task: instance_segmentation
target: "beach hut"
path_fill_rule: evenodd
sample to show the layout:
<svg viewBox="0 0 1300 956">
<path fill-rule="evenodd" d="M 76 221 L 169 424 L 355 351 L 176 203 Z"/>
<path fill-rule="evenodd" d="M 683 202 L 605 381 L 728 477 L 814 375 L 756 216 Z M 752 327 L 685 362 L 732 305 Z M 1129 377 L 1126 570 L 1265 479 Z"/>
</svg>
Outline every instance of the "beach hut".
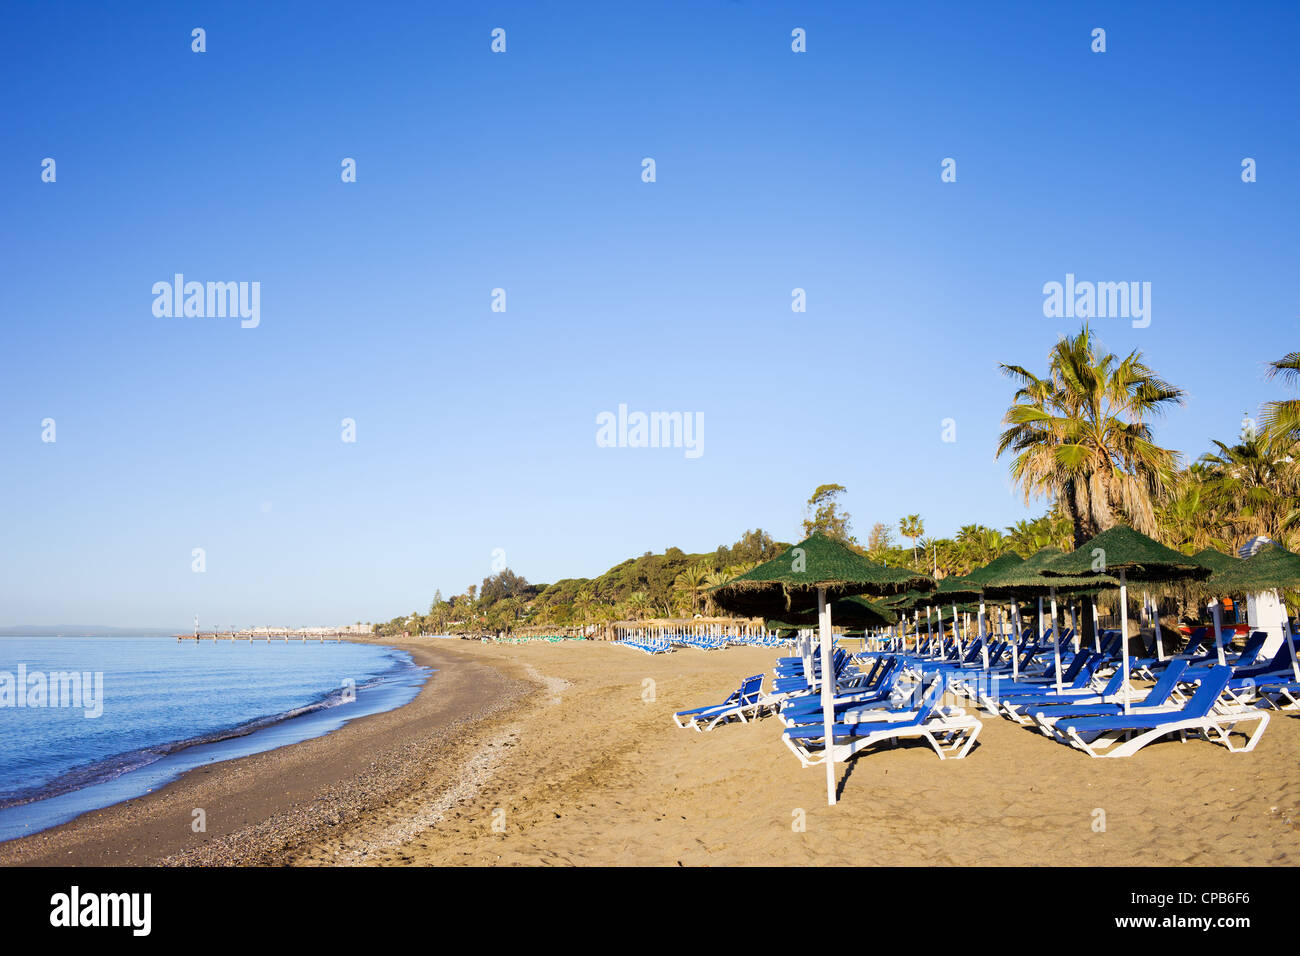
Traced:
<svg viewBox="0 0 1300 956">
<path fill-rule="evenodd" d="M 1125 715 L 1130 712 L 1127 591 L 1129 580 L 1143 584 L 1164 584 L 1186 579 L 1203 580 L 1212 574 L 1206 566 L 1185 555 L 1171 549 L 1125 525 L 1116 525 L 1092 538 L 1074 551 L 1050 562 L 1041 569 L 1043 576 L 1069 578 L 1088 577 L 1099 578 L 1117 576 L 1119 580 L 1121 623 L 1121 664 L 1123 671 L 1121 690 Z"/>
<path fill-rule="evenodd" d="M 815 605 L 817 610 L 821 667 L 821 694 L 825 737 L 828 805 L 835 805 L 835 775 L 832 748 L 834 678 L 832 668 L 832 602 L 855 595 L 881 596 L 933 586 L 933 581 L 926 575 L 900 568 L 889 568 L 869 561 L 842 543 L 819 533 L 813 535 L 774 558 L 708 592 L 718 606 L 735 613 L 761 616 L 780 620 Z"/>
</svg>

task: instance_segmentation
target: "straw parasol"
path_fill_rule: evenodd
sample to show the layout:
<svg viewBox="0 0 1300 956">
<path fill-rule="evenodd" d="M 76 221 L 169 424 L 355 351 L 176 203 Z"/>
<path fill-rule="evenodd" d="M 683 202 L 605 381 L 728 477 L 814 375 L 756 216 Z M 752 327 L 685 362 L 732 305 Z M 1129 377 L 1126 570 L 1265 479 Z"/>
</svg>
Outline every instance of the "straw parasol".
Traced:
<svg viewBox="0 0 1300 956">
<path fill-rule="evenodd" d="M 943 596 L 953 602 L 954 626 L 955 632 L 957 611 L 956 604 L 957 600 L 969 600 L 978 601 L 978 616 L 979 636 L 982 641 L 986 638 L 984 588 L 987 579 L 1023 562 L 1022 558 L 1014 552 L 1007 552 L 987 564 L 964 575 L 945 578 L 939 584 L 936 590 L 936 596 Z M 982 647 L 982 655 L 984 666 L 989 666 L 987 641 Z M 1013 652 L 1013 663 L 1016 656 Z"/>
<path fill-rule="evenodd" d="M 828 804 L 836 804 L 832 733 L 834 684 L 831 660 L 831 607 L 828 602 L 860 594 L 881 596 L 934 586 L 932 580 L 926 575 L 900 568 L 889 568 L 870 561 L 843 544 L 822 534 L 814 534 L 777 557 L 707 592 L 718 606 L 730 611 L 779 619 L 809 607 L 815 602 L 818 616 L 822 673 L 821 692 L 826 754 Z M 806 672 L 811 681 L 812 667 L 806 665 Z"/>
<path fill-rule="evenodd" d="M 1300 557 L 1274 542 L 1264 546 L 1253 555 L 1214 575 L 1208 583 L 1222 593 L 1256 593 L 1273 590 L 1283 606 L 1283 625 L 1284 639 L 1290 651 L 1295 679 L 1300 682 L 1300 668 L 1292 638 L 1289 619 L 1281 591 L 1300 587 Z"/>
<path fill-rule="evenodd" d="M 1062 674 L 1060 650 L 1060 630 L 1057 613 L 1057 591 L 1073 594 L 1092 591 L 1109 584 L 1117 587 L 1120 582 L 1107 576 L 1050 577 L 1044 576 L 1041 569 L 1064 555 L 1059 549 L 1049 547 L 1040 550 L 1023 561 L 987 578 L 984 586 L 991 595 L 1017 598 L 1026 597 L 1037 597 L 1041 622 L 1043 596 L 1049 595 L 1053 638 L 1057 691 L 1062 690 Z M 1017 675 L 1018 668 L 1013 668 L 1013 680 Z"/>
<path fill-rule="evenodd" d="M 1131 576 L 1135 583 L 1161 584 L 1186 579 L 1205 579 L 1212 573 L 1204 564 L 1165 546 L 1125 525 L 1116 525 L 1092 538 L 1074 551 L 1046 564 L 1041 573 L 1047 577 L 1119 576 L 1122 637 L 1121 652 L 1123 675 L 1122 693 L 1125 715 L 1130 711 L 1127 593 L 1128 580 Z"/>
<path fill-rule="evenodd" d="M 838 625 L 855 630 L 883 627 L 896 623 L 900 616 L 892 609 L 881 603 L 872 602 L 859 596 L 851 596 L 830 603 L 832 618 Z M 787 614 L 781 620 L 794 628 L 813 627 L 818 625 L 817 613 L 814 608 Z"/>
<path fill-rule="evenodd" d="M 1242 563 L 1240 559 L 1220 552 L 1209 546 L 1191 556 L 1194 560 L 1211 569 L 1213 575 L 1207 580 L 1181 582 L 1178 587 L 1182 597 L 1193 599 L 1210 598 L 1209 605 L 1213 620 L 1217 658 L 1220 664 L 1226 664 L 1222 633 L 1222 615 L 1220 598 L 1224 592 L 1215 585 L 1214 576 L 1230 571 L 1236 566 Z"/>
</svg>

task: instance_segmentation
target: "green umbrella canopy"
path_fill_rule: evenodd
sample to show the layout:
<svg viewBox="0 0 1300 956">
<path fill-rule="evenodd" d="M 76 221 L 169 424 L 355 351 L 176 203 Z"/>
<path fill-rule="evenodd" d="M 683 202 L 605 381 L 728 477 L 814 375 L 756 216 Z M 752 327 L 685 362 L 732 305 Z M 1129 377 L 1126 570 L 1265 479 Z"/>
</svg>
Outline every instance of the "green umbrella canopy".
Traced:
<svg viewBox="0 0 1300 956">
<path fill-rule="evenodd" d="M 961 576 L 951 576 L 939 581 L 935 596 L 946 601 L 969 599 L 978 599 L 984 590 L 989 579 L 1023 563 L 1023 559 L 1013 552 L 1007 552 L 986 565 Z"/>
<path fill-rule="evenodd" d="M 1241 559 L 1233 556 L 1221 553 L 1213 548 L 1207 547 L 1191 556 L 1194 560 L 1208 567 L 1217 574 L 1231 570 L 1241 563 Z"/>
<path fill-rule="evenodd" d="M 1300 589 L 1300 557 L 1277 544 L 1262 548 L 1252 556 L 1243 560 L 1236 560 L 1235 564 L 1216 574 L 1207 582 L 1208 586 L 1221 593 L 1251 593 L 1276 589 Z"/>
<path fill-rule="evenodd" d="M 949 603 L 955 601 L 963 601 L 978 597 L 981 587 L 965 575 L 951 575 L 940 580 L 934 594 L 937 603 Z"/>
<path fill-rule="evenodd" d="M 1011 566 L 988 578 L 985 583 L 986 593 L 998 597 L 1034 597 L 1048 595 L 1054 586 L 1059 593 L 1071 594 L 1095 591 L 1101 586 L 1118 587 L 1119 581 L 1105 575 L 1058 577 L 1048 577 L 1042 574 L 1042 568 L 1064 555 L 1059 549 L 1049 547 L 1040 550 L 1019 564 Z"/>
<path fill-rule="evenodd" d="M 734 613 L 781 619 L 796 611 L 815 606 L 819 589 L 824 588 L 830 601 L 857 594 L 886 595 L 913 589 L 933 588 L 933 581 L 926 575 L 900 568 L 889 568 L 870 561 L 841 543 L 821 534 L 814 534 L 777 557 L 707 592 L 718 606 Z"/>
<path fill-rule="evenodd" d="M 1242 563 L 1241 559 L 1208 547 L 1191 556 L 1193 560 L 1211 569 L 1212 575 L 1204 580 L 1182 580 L 1166 586 L 1160 590 L 1174 595 L 1186 601 L 1197 602 L 1219 597 L 1225 592 L 1217 586 L 1216 579 L 1221 574 L 1231 570 Z"/>
<path fill-rule="evenodd" d="M 1194 559 L 1171 549 L 1125 525 L 1117 525 L 1092 538 L 1074 551 L 1048 563 L 1040 571 L 1047 577 L 1116 576 L 1122 572 L 1135 583 L 1166 583 L 1186 579 L 1202 580 L 1210 576 L 1210 569 Z"/>
<path fill-rule="evenodd" d="M 913 589 L 881 599 L 878 603 L 891 611 L 904 612 L 935 603 L 935 591 L 924 591 Z"/>
<path fill-rule="evenodd" d="M 898 621 L 898 615 L 892 610 L 858 596 L 850 596 L 831 603 L 831 619 L 835 625 L 858 630 L 881 627 L 893 624 Z M 819 624 L 815 607 L 807 610 L 785 614 L 781 620 L 796 627 L 815 627 Z"/>
</svg>

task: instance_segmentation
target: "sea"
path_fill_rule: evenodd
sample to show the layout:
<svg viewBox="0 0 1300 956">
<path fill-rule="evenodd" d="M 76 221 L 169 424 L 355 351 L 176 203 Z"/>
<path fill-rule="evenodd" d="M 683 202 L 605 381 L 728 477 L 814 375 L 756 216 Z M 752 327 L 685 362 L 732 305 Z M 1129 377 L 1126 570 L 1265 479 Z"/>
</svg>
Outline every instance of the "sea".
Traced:
<svg viewBox="0 0 1300 956">
<path fill-rule="evenodd" d="M 182 641 L 160 636 L 48 637 L 0 636 L 0 842 L 62 824 L 82 814 L 156 790 L 192 768 L 276 748 L 335 731 L 350 720 L 399 707 L 413 699 L 433 671 L 415 664 L 407 652 L 376 645 L 326 641 Z"/>
</svg>

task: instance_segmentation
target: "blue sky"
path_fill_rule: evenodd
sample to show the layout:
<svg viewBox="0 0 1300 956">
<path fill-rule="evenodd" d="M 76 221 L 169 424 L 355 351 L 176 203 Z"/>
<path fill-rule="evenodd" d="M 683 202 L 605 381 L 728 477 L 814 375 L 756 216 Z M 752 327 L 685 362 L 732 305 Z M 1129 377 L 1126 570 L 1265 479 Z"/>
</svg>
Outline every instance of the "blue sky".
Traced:
<svg viewBox="0 0 1300 956">
<path fill-rule="evenodd" d="M 388 619 L 483 578 L 498 547 L 511 567 L 534 582 L 598 573 L 626 557 L 671 546 L 708 551 L 757 526 L 794 541 L 806 497 L 820 482 L 842 482 L 857 531 L 918 511 L 936 536 L 972 521 L 1001 527 L 1029 514 L 992 452 L 1012 389 L 997 362 L 1042 368 L 1052 341 L 1080 323 L 1043 317 L 1043 284 L 1065 278 L 1152 283 L 1151 326 L 1098 318 L 1093 326 L 1111 351 L 1139 349 L 1189 400 L 1159 425 L 1159 440 L 1195 458 L 1282 388 L 1263 379 L 1264 363 L 1296 348 L 1298 11 L 1294 5 L 1063 3 L 996 6 L 699 2 L 647 4 L 13 4 L 0 43 L 5 140 L 0 159 L 5 279 L 0 306 L 0 525 L 0 623 L 186 624 L 313 623 Z M 703 414 L 705 451 L 596 447 L 595 416 L 618 407 Z M 152 286 L 180 271 L 191 281 L 259 281 L 262 320 L 154 316 Z M 356 158 L 357 183 L 340 182 L 342 158 Z M 1258 182 L 1241 182 L 1242 158 L 1257 160 Z M 939 181 L 943 158 L 957 160 L 957 182 Z M 791 52 L 793 28 L 807 30 L 807 53 Z M 507 52 L 489 50 L 494 27 L 506 29 Z M 206 29 L 206 53 L 191 52 L 192 28 Z M 807 313 L 791 312 L 793 288 L 806 289 Z M 492 289 L 506 289 L 507 312 L 490 310 Z M 57 182 L 41 182 L 43 158 L 56 159 Z M 1106 53 L 1090 51 L 1095 27 L 1106 29 Z M 642 158 L 656 160 L 656 182 L 642 182 Z M 356 420 L 356 442 L 341 441 L 342 419 Z M 941 442 L 941 420 L 951 417 L 958 441 Z M 205 549 L 206 572 L 192 572 L 192 548 Z M 41 441 L 43 419 L 55 419 L 57 441 Z"/>
</svg>

